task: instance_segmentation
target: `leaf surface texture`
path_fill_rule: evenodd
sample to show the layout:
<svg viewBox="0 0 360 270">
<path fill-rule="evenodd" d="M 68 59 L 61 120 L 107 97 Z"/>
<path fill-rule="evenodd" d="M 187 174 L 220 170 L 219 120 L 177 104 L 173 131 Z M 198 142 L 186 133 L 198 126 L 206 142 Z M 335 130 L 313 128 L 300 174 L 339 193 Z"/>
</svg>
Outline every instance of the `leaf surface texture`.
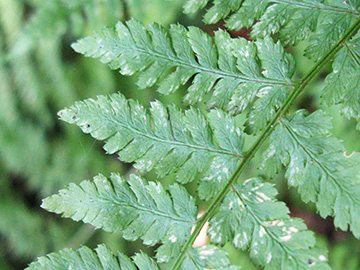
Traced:
<svg viewBox="0 0 360 270">
<path fill-rule="evenodd" d="M 213 39 L 197 27 L 186 28 L 180 25 L 171 25 L 168 31 L 157 24 L 151 24 L 146 27 L 134 19 L 125 23 L 119 22 L 114 30 L 106 29 L 73 44 L 73 48 L 86 56 L 98 58 L 104 63 L 108 63 L 113 69 L 119 69 L 122 74 L 131 75 L 139 71 L 138 87 L 145 88 L 159 83 L 158 91 L 164 94 L 170 94 L 193 78 L 187 94 L 185 100 L 192 104 L 200 101 L 211 92 L 208 102 L 210 106 L 218 106 L 234 113 L 241 112 L 256 99 L 265 95 L 256 95 L 261 89 L 266 88 L 269 93 L 277 92 L 278 88 L 287 89 L 292 87 L 291 79 L 294 69 L 294 63 L 292 58 L 289 54 L 285 53 L 279 43 L 275 43 L 269 38 L 260 39 L 255 42 L 250 42 L 243 38 L 231 39 L 230 35 L 222 30 L 216 31 Z"/>
<path fill-rule="evenodd" d="M 150 117 L 144 107 L 132 100 L 127 100 L 120 93 L 109 96 L 99 96 L 97 100 L 88 99 L 82 102 L 78 102 L 73 106 L 59 112 L 60 118 L 65 121 L 77 124 L 86 133 L 90 133 L 95 139 L 107 141 L 104 147 L 109 154 L 118 153 L 119 159 L 125 162 L 136 162 L 135 167 L 141 171 L 148 171 L 155 168 L 160 177 L 177 171 L 177 178 L 182 184 L 194 180 L 199 173 L 203 173 L 203 180 L 200 186 L 202 197 L 204 198 L 216 193 L 230 176 L 242 156 L 243 138 L 243 132 L 236 126 L 234 117 L 218 109 L 210 111 L 206 116 L 196 109 L 192 108 L 184 112 L 173 105 L 167 108 L 158 101 L 151 103 Z"/>
<path fill-rule="evenodd" d="M 288 215 L 289 210 L 283 202 L 279 202 L 275 198 L 277 191 L 270 183 L 263 183 L 257 178 L 247 179 L 244 183 L 232 186 L 231 190 L 224 200 L 219 211 L 214 217 L 210 219 L 210 228 L 209 233 L 212 242 L 223 245 L 227 242 L 231 242 L 238 248 L 248 250 L 251 258 L 256 264 L 268 269 L 330 269 L 326 262 L 326 254 L 315 247 L 315 239 L 312 232 L 308 231 L 302 220 L 298 218 L 292 218 Z"/>
<path fill-rule="evenodd" d="M 290 185 L 297 187 L 300 194 L 305 202 L 314 201 L 321 217 L 334 216 L 334 222 L 335 226 L 346 231 L 349 227 L 356 237 L 360 238 L 360 184 L 359 173 L 360 155 L 354 152 L 348 155 L 341 141 L 331 135 L 330 130 L 332 126 L 330 117 L 320 110 L 317 111 L 307 116 L 304 111 L 300 110 L 289 117 L 281 119 L 277 128 L 271 136 L 271 142 L 269 147 L 264 154 L 265 159 L 261 168 L 264 172 L 268 172 L 271 176 L 280 168 L 281 164 L 286 166 L 286 176 Z"/>
<path fill-rule="evenodd" d="M 77 250 L 68 249 L 64 249 L 56 253 L 52 253 L 43 257 L 39 257 L 37 261 L 30 264 L 26 270 L 67 270 L 71 269 L 96 270 L 158 270 L 160 269 L 156 263 L 144 253 L 137 254 L 131 259 L 120 253 L 114 254 L 104 245 L 99 245 L 94 251 L 84 246 Z"/>
<path fill-rule="evenodd" d="M 140 238 L 148 245 L 154 245 L 160 242 L 164 244 L 157 249 L 157 258 L 159 262 L 167 261 L 178 253 L 181 246 L 189 237 L 191 228 L 196 222 L 197 209 L 193 198 L 189 196 L 184 188 L 176 184 L 170 187 L 170 194 L 164 190 L 160 183 L 149 182 L 138 176 L 132 175 L 128 182 L 118 174 L 112 174 L 109 180 L 101 174 L 95 177 L 93 182 L 85 180 L 80 185 L 70 184 L 67 189 L 60 190 L 59 194 L 48 197 L 43 202 L 42 207 L 50 211 L 61 214 L 65 217 L 69 217 L 77 221 L 81 220 L 109 232 L 115 232 L 121 230 L 125 239 L 133 241 Z"/>
</svg>

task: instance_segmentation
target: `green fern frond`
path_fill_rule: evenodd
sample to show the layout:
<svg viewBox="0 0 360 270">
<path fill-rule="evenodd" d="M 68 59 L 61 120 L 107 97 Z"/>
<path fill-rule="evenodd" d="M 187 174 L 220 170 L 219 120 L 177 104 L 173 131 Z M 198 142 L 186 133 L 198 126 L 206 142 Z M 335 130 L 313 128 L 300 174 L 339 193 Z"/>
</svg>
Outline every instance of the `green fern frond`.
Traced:
<svg viewBox="0 0 360 270">
<path fill-rule="evenodd" d="M 183 183 L 191 181 L 200 173 L 207 171 L 207 182 L 211 181 L 219 187 L 232 173 L 232 169 L 242 157 L 243 137 L 242 131 L 236 127 L 234 118 L 219 110 L 212 110 L 206 117 L 199 111 L 193 108 L 184 112 L 173 106 L 167 108 L 157 101 L 151 103 L 151 118 L 143 107 L 132 100 L 128 100 L 120 94 L 115 94 L 108 97 L 100 95 L 97 100 L 88 99 L 82 102 L 78 102 L 73 106 L 59 112 L 60 118 L 66 122 L 78 124 L 85 133 L 90 133 L 95 139 L 106 140 L 105 149 L 108 153 L 118 153 L 120 160 L 126 162 L 136 162 L 135 167 L 142 171 L 148 171 L 154 168 L 161 177 L 177 171 L 177 179 Z M 212 175 L 212 171 L 217 171 L 219 162 L 225 166 L 222 174 Z M 207 166 L 215 158 L 217 162 Z M 211 187 L 211 189 L 218 190 L 218 188 Z"/>
<path fill-rule="evenodd" d="M 210 226 L 209 233 L 212 242 L 223 245 L 228 242 L 232 242 L 237 248 L 248 249 L 251 257 L 255 263 L 267 269 L 330 269 L 326 263 L 326 256 L 315 247 L 315 239 L 312 232 L 306 230 L 306 226 L 300 218 L 290 218 L 288 209 L 283 202 L 279 202 L 275 198 L 277 191 L 270 183 L 261 183 L 260 179 L 256 178 L 246 180 L 244 183 L 232 186 L 231 191 L 225 198 L 218 213 L 214 217 L 210 219 Z"/>
<path fill-rule="evenodd" d="M 306 56 L 318 60 L 330 50 L 332 46 L 338 42 L 360 16 L 360 3 L 356 1 L 335 1 L 301 0 L 293 1 L 281 0 L 258 1 L 257 5 L 253 0 L 239 1 L 214 1 L 214 5 L 205 16 L 205 20 L 210 16 L 217 18 L 214 22 L 221 18 L 226 18 L 229 12 L 223 14 L 219 11 L 219 19 L 212 14 L 212 10 L 221 7 L 229 9 L 236 12 L 228 19 L 228 26 L 233 29 L 254 26 L 251 35 L 256 38 L 262 38 L 279 33 L 279 38 L 284 45 L 294 45 L 309 37 L 309 44 L 305 51 Z M 353 117 L 360 120 L 359 83 L 359 34 L 350 41 L 343 44 L 343 48 L 334 58 L 333 71 L 326 79 L 326 86 L 323 92 L 323 98 L 326 104 L 330 105 L 342 103 L 345 116 L 349 118 Z M 268 115 L 266 110 L 273 110 L 277 106 L 267 106 L 267 102 L 264 98 L 262 109 L 259 109 L 260 117 L 254 117 L 250 115 L 250 122 L 255 122 L 269 120 L 263 117 Z M 278 100 L 274 104 L 282 103 L 285 94 L 278 89 L 278 93 L 272 92 Z M 271 94 L 266 98 L 271 100 Z M 258 104 L 253 107 L 257 110 Z M 249 16 L 253 16 L 251 21 Z M 250 11 L 248 7 L 254 10 Z"/>
<path fill-rule="evenodd" d="M 79 185 L 70 184 L 68 188 L 60 191 L 58 195 L 50 196 L 43 201 L 42 207 L 50 211 L 63 214 L 64 217 L 69 217 L 76 221 L 81 220 L 86 223 L 90 223 L 97 228 L 101 228 L 109 232 L 123 231 L 123 237 L 128 240 L 134 241 L 140 237 L 148 245 L 154 245 L 159 242 L 165 243 L 157 251 L 157 258 L 159 262 L 167 261 L 176 254 L 189 237 L 191 228 L 196 222 L 197 211 L 194 200 L 188 194 L 184 188 L 176 184 L 170 187 L 171 198 L 159 183 L 149 182 L 138 176 L 132 174 L 128 182 L 118 174 L 112 174 L 110 180 L 101 175 L 95 177 L 94 182 L 84 181 Z"/>
<path fill-rule="evenodd" d="M 207 11 L 204 17 L 204 21 L 208 24 L 212 24 L 216 23 L 220 20 L 226 18 L 229 14 L 230 12 L 237 11 L 243 1 L 244 0 L 227 0 L 229 1 L 214 0 L 213 2 L 213 6 L 208 10 Z M 186 5 L 185 3 L 184 9 L 185 13 L 194 13 L 203 8 L 211 1 L 209 0 L 200 0 L 202 1 L 194 0 L 187 0 Z"/>
<path fill-rule="evenodd" d="M 348 118 L 355 118 L 359 123 L 360 117 L 360 71 L 359 73 L 360 67 L 360 34 L 358 33 L 353 39 L 345 43 L 342 49 L 337 54 L 332 65 L 333 71 L 326 78 L 325 83 L 326 85 L 322 92 L 322 99 L 326 105 L 341 104 L 343 114 Z M 356 127 L 360 130 L 360 124 Z"/>
<path fill-rule="evenodd" d="M 237 270 L 241 267 L 237 266 L 230 265 L 230 261 L 225 251 L 215 246 L 211 245 L 206 245 L 200 247 L 194 248 L 190 248 L 187 253 L 185 258 L 181 265 L 181 270 L 197 270 L 202 269 L 223 270 Z"/>
<path fill-rule="evenodd" d="M 283 44 L 288 45 L 293 45 L 311 36 L 310 41 L 310 45 L 307 50 L 307 55 L 312 58 L 318 59 L 330 49 L 349 28 L 360 14 L 359 10 L 360 4 L 355 1 L 340 1 L 300 0 L 293 1 L 285 0 L 234 0 L 230 1 L 218 0 L 214 0 L 214 5 L 209 9 L 204 17 L 205 23 L 215 23 L 222 19 L 226 19 L 226 23 L 229 28 L 233 30 L 239 30 L 245 27 L 252 27 L 251 36 L 258 38 L 270 36 L 276 33 L 280 33 L 279 37 Z M 204 7 L 207 2 L 201 5 L 196 3 L 200 1 L 188 0 L 185 10 L 187 12 L 192 12 Z"/>
<path fill-rule="evenodd" d="M 150 270 L 159 270 L 158 265 L 144 253 L 137 253 L 131 260 L 123 254 L 118 252 L 115 256 L 105 245 L 99 245 L 94 251 L 84 246 L 77 250 L 68 249 L 64 249 L 56 253 L 49 254 L 45 257 L 39 257 L 37 261 L 30 264 L 25 270 L 67 270 L 71 269 L 96 270 Z"/>
<path fill-rule="evenodd" d="M 68 249 L 64 249 L 56 253 L 51 253 L 46 256 L 38 258 L 36 262 L 31 263 L 25 270 L 67 270 L 72 269 L 95 270 L 158 270 L 160 269 L 157 263 L 151 258 L 143 252 L 137 254 L 130 259 L 123 254 L 118 252 L 115 254 L 108 248 L 104 245 L 99 245 L 94 251 L 84 246 L 77 250 Z M 196 248 L 191 248 L 185 259 L 181 265 L 180 269 L 185 270 L 197 270 L 201 269 L 224 270 L 234 270 L 241 269 L 237 266 L 231 266 L 228 258 L 226 252 L 214 246 L 209 245 Z"/>
<path fill-rule="evenodd" d="M 341 1 L 337 0 L 335 1 L 327 0 L 322 6 L 316 29 L 310 37 L 309 42 L 310 44 L 306 50 L 306 55 L 311 58 L 317 60 L 328 52 L 331 48 L 344 34 L 354 24 L 355 20 L 360 17 L 360 2 L 351 0 L 349 1 Z"/>
<path fill-rule="evenodd" d="M 289 89 L 292 85 L 291 79 L 294 69 L 292 56 L 284 52 L 280 44 L 274 44 L 270 38 L 260 39 L 254 43 L 242 38 L 234 40 L 230 38 L 229 34 L 221 30 L 215 32 L 214 40 L 209 36 L 196 27 L 189 27 L 189 31 L 180 25 L 171 25 L 168 32 L 157 24 L 151 24 L 147 28 L 139 22 L 133 19 L 124 24 L 120 22 L 117 23 L 115 32 L 110 29 L 106 29 L 71 45 L 75 50 L 87 56 L 98 58 L 104 63 L 108 63 L 113 69 L 120 69 L 121 74 L 130 75 L 136 72 L 141 72 L 138 82 L 139 88 L 146 88 L 159 82 L 158 91 L 168 95 L 195 76 L 185 98 L 188 102 L 193 103 L 201 101 L 209 92 L 213 90 L 209 103 L 212 106 L 218 106 L 234 113 L 242 111 L 253 101 L 260 90 L 266 87 L 270 93 L 279 88 Z"/>
<path fill-rule="evenodd" d="M 357 152 L 347 155 L 344 147 L 339 139 L 332 137 L 329 130 L 332 129 L 331 118 L 319 110 L 305 117 L 305 112 L 301 110 L 289 117 L 281 119 L 278 126 L 271 136 L 271 143 L 264 155 L 265 159 L 262 165 L 261 169 L 265 172 L 272 174 L 281 166 L 281 163 L 287 167 L 286 175 L 290 185 L 297 187 L 305 203 L 309 201 L 315 202 L 317 209 L 322 217 L 335 216 L 334 222 L 335 226 L 343 230 L 347 230 L 349 225 L 351 230 L 358 239 L 360 236 L 360 184 L 359 173 L 360 156 Z"/>
</svg>

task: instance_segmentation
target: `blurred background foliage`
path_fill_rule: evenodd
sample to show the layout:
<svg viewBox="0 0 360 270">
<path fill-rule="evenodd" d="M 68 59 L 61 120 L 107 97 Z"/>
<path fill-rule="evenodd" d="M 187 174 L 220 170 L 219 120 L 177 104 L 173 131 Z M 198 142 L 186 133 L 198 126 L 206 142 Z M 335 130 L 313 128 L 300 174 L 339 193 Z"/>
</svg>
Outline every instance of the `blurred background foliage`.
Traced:
<svg viewBox="0 0 360 270">
<path fill-rule="evenodd" d="M 114 170 L 129 175 L 131 167 L 118 161 L 115 156 L 105 155 L 100 145 L 75 127 L 59 122 L 55 113 L 79 100 L 120 91 L 129 98 L 134 98 L 147 107 L 150 100 L 157 99 L 182 106 L 182 90 L 167 97 L 159 96 L 153 89 L 137 90 L 135 78 L 122 76 L 96 60 L 77 55 L 70 47 L 71 43 L 106 26 L 112 26 L 119 20 L 126 20 L 133 17 L 146 23 L 157 22 L 165 26 L 171 23 L 200 26 L 210 33 L 222 25 L 204 26 L 200 14 L 190 17 L 185 16 L 181 10 L 186 0 L 46 0 L 0 0 L 0 269 L 22 269 L 37 257 L 67 247 L 78 248 L 81 244 L 93 247 L 100 243 L 105 243 L 112 248 L 131 255 L 140 248 L 152 252 L 138 242 L 125 244 L 120 234 L 111 234 L 95 230 L 90 226 L 64 219 L 40 209 L 41 199 L 56 192 L 70 182 L 78 183 L 99 173 L 107 175 Z M 273 180 L 279 191 L 279 199 L 285 200 L 292 210 L 292 214 L 303 218 L 310 228 L 317 233 L 321 245 L 329 247 L 332 269 L 360 269 L 359 258 L 360 251 L 359 242 L 348 233 L 335 231 L 331 221 L 318 218 L 312 205 L 303 205 L 294 190 L 288 190 L 281 174 Z M 338 115 L 336 109 L 322 108 L 317 94 L 322 82 L 321 76 L 311 86 L 312 91 L 304 94 L 294 108 L 302 107 L 311 111 L 320 107 L 334 115 L 335 134 L 343 139 L 349 152 L 360 150 L 359 133 L 355 131 L 355 124 Z M 302 56 L 304 43 L 291 50 L 298 61 L 298 75 L 299 79 L 314 64 Z M 254 269 L 246 254 L 235 250 L 230 244 L 225 247 L 235 264 L 243 265 L 243 269 Z M 256 171 L 256 163 L 262 156 L 258 155 L 243 177 L 251 177 L 262 172 Z M 231 32 L 232 36 L 246 35 L 246 32 Z M 154 180 L 157 176 L 151 173 L 147 178 Z M 173 177 L 168 177 L 164 182 L 171 183 Z M 245 119 L 241 114 L 239 118 L 240 125 Z M 194 192 L 195 185 L 188 188 Z"/>
</svg>

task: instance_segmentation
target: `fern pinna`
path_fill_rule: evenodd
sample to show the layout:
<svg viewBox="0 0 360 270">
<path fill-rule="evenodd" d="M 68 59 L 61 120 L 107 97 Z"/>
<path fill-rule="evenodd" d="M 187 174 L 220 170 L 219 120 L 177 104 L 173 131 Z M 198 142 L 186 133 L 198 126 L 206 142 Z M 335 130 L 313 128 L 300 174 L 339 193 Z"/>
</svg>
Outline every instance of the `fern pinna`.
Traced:
<svg viewBox="0 0 360 270">
<path fill-rule="evenodd" d="M 160 243 L 154 260 L 141 252 L 130 259 L 121 254 L 114 255 L 105 246 L 99 246 L 94 252 L 84 247 L 76 251 L 66 249 L 39 259 L 30 265 L 29 269 L 159 269 L 164 262 L 169 269 L 239 269 L 232 265 L 221 247 L 230 242 L 237 248 L 247 250 L 254 264 L 265 269 L 329 269 L 326 251 L 316 245 L 315 237 L 300 218 L 290 218 L 287 206 L 275 198 L 277 192 L 273 185 L 258 177 L 243 179 L 241 175 L 254 156 L 266 145 L 258 175 L 273 177 L 284 166 L 289 185 L 296 187 L 304 202 L 314 202 L 321 217 L 333 216 L 335 226 L 343 230 L 350 229 L 356 238 L 360 237 L 360 208 L 359 153 L 348 155 L 341 141 L 331 134 L 331 119 L 324 111 L 318 110 L 310 114 L 304 109 L 288 113 L 290 107 L 299 95 L 333 58 L 333 69 L 327 77 L 322 95 L 323 102 L 328 105 L 339 104 L 344 116 L 358 120 L 360 116 L 358 76 L 359 72 L 358 31 L 360 24 L 359 1 L 320 1 L 316 0 L 284 1 L 215 0 L 205 15 L 205 22 L 214 23 L 223 18 L 230 29 L 252 27 L 251 41 L 241 38 L 232 38 L 223 30 L 215 31 L 213 38 L 198 28 L 171 24 L 168 30 L 155 23 L 145 26 L 135 19 L 117 23 L 115 29 L 106 28 L 73 44 L 73 48 L 84 55 L 96 58 L 125 75 L 139 74 L 138 87 L 144 88 L 156 85 L 161 94 L 171 94 L 183 85 L 188 86 L 184 100 L 191 108 L 184 110 L 155 100 L 148 109 L 119 93 L 79 102 L 59 112 L 60 119 L 77 125 L 96 139 L 105 141 L 104 149 L 110 154 L 116 153 L 121 161 L 133 164 L 141 172 L 155 170 L 160 178 L 175 172 L 178 183 L 170 186 L 168 192 L 160 183 L 147 181 L 143 177 L 132 175 L 128 179 L 115 173 L 108 178 L 99 174 L 93 180 L 71 185 L 43 201 L 42 208 L 111 232 L 122 231 L 125 239 L 133 241 L 139 238 L 148 246 Z M 295 60 L 283 47 L 295 45 L 307 39 L 306 55 L 314 60 L 314 65 L 301 80 L 294 80 Z M 198 218 L 195 200 L 182 185 L 197 180 L 197 198 L 208 201 L 206 212 Z M 207 220 L 211 226 L 208 232 L 212 244 L 196 248 L 191 246 Z M 193 12 L 210 4 L 208 0 L 199 1 L 188 0 L 184 11 Z M 247 114 L 245 129 L 239 126 L 237 119 L 238 114 Z M 196 109 L 197 104 L 204 101 L 207 106 L 204 110 Z M 248 143 L 248 134 L 256 136 L 253 144 Z"/>
</svg>

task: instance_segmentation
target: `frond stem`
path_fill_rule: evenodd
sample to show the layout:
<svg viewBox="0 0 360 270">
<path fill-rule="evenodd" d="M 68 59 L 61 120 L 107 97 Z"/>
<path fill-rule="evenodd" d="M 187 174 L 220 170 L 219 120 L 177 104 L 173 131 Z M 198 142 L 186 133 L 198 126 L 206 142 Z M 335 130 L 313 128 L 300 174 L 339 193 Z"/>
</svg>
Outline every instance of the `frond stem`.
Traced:
<svg viewBox="0 0 360 270">
<path fill-rule="evenodd" d="M 221 203 L 228 192 L 229 192 L 232 185 L 240 176 L 259 149 L 274 130 L 278 120 L 286 113 L 294 101 L 310 82 L 319 72 L 343 46 L 341 45 L 355 35 L 360 28 L 360 17 L 354 24 L 336 44 L 332 48 L 327 54 L 323 56 L 298 85 L 288 97 L 265 129 L 241 161 L 233 174 L 230 178 L 227 183 L 212 202 L 204 214 L 198 221 L 197 226 L 174 263 L 171 269 L 174 270 L 179 268 L 184 258 L 184 255 L 187 249 L 195 240 L 197 236 L 208 219 L 212 216 L 214 211 Z"/>
</svg>

